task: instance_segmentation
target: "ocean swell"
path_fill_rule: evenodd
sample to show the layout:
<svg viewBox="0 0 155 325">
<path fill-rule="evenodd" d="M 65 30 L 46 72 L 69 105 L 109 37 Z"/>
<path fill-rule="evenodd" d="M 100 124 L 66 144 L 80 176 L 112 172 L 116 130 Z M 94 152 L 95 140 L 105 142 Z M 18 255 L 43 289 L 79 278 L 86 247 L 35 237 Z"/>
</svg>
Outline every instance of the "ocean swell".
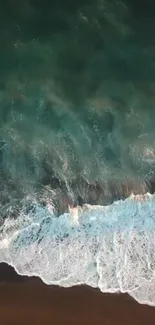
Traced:
<svg viewBox="0 0 155 325">
<path fill-rule="evenodd" d="M 148 194 L 141 196 L 131 196 L 123 201 L 117 201 L 108 206 L 96 206 L 86 205 L 70 210 L 70 213 L 65 213 L 59 217 L 55 217 L 53 211 L 36 203 L 33 208 L 27 213 L 23 210 L 18 218 L 14 219 L 7 218 L 1 226 L 0 243 L 0 262 L 5 262 L 13 266 L 20 275 L 39 276 L 47 285 L 57 285 L 66 287 L 70 287 L 74 285 L 85 284 L 98 288 L 103 292 L 127 292 L 141 303 L 146 303 L 151 305 L 155 305 L 154 283 L 155 267 L 154 249 L 155 245 L 155 195 Z"/>
</svg>

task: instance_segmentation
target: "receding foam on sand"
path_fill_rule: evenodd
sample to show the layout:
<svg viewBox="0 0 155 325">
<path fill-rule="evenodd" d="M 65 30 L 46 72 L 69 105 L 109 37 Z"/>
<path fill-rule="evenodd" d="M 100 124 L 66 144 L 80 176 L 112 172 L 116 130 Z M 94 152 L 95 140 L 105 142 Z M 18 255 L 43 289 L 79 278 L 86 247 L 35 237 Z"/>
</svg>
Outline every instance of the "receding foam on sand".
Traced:
<svg viewBox="0 0 155 325">
<path fill-rule="evenodd" d="M 57 285 L 67 287 L 83 284 L 98 288 L 103 292 L 127 292 L 141 303 L 146 303 L 151 305 L 155 305 L 155 259 L 154 255 L 155 243 L 155 195 L 147 194 L 143 196 L 136 196 L 132 195 L 127 199 L 123 201 L 117 201 L 108 206 L 98 206 L 84 205 L 83 208 L 79 207 L 70 210 L 70 213 L 66 213 L 57 218 L 46 208 L 38 205 L 26 215 L 22 212 L 16 220 L 12 220 L 6 219 L 4 223 L 1 227 L 0 244 L 0 262 L 5 262 L 13 266 L 20 275 L 38 276 L 48 285 Z"/>
</svg>

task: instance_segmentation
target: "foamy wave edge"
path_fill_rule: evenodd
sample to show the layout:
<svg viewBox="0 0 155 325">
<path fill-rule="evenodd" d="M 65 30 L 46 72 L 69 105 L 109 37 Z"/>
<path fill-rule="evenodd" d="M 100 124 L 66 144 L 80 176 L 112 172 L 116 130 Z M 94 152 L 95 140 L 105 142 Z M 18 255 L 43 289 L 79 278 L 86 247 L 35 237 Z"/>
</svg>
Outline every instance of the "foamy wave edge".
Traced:
<svg viewBox="0 0 155 325">
<path fill-rule="evenodd" d="M 47 285 L 57 285 L 65 287 L 70 287 L 76 285 L 85 284 L 99 289 L 103 292 L 127 292 L 140 303 L 147 304 L 155 307 L 155 196 L 148 193 L 142 197 L 133 195 L 123 201 L 117 201 L 108 206 L 94 206 L 86 205 L 82 208 L 73 209 L 57 218 L 47 208 L 36 205 L 35 209 L 26 214 L 22 210 L 20 216 L 16 219 L 6 219 L 0 229 L 0 262 L 4 262 L 14 267 L 17 273 L 21 275 L 34 276 L 39 276 Z"/>
</svg>

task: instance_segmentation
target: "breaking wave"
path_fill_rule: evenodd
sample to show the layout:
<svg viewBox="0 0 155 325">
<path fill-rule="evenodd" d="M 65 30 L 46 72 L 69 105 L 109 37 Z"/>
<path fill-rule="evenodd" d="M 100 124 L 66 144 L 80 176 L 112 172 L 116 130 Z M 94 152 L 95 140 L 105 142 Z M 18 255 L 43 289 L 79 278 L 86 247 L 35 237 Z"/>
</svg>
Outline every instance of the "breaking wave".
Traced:
<svg viewBox="0 0 155 325">
<path fill-rule="evenodd" d="M 18 274 L 32 276 L 38 276 L 48 285 L 57 285 L 67 287 L 83 284 L 98 288 L 103 292 L 127 292 L 141 303 L 145 303 L 155 306 L 155 289 L 154 291 L 155 280 L 155 195 L 148 194 L 141 196 L 131 196 L 123 201 L 117 201 L 108 206 L 97 206 L 85 205 L 72 210 L 69 213 L 65 213 L 59 217 L 55 217 L 53 211 L 34 202 L 33 208 L 26 214 L 27 201 L 23 209 L 18 218 L 14 219 L 6 218 L 1 226 L 0 245 L 0 262 L 5 262 L 14 267 Z"/>
</svg>

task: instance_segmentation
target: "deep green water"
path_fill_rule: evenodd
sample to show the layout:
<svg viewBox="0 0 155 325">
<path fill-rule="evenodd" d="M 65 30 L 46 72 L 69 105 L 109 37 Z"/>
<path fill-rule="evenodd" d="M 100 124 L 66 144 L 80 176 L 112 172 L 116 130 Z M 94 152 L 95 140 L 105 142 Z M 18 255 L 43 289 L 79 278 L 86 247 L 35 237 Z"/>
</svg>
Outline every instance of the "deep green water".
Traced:
<svg viewBox="0 0 155 325">
<path fill-rule="evenodd" d="M 95 0 L 63 1 L 28 1 L 9 0 L 0 2 L 0 130 L 1 144 L 0 159 L 1 181 L 3 193 L 18 192 L 33 191 L 46 178 L 53 187 L 58 180 L 65 181 L 71 181 L 78 176 L 86 178 L 90 182 L 101 181 L 132 179 L 145 181 L 154 173 L 155 121 L 155 42 L 154 34 L 155 28 L 155 6 L 153 1 L 99 1 Z"/>
</svg>

